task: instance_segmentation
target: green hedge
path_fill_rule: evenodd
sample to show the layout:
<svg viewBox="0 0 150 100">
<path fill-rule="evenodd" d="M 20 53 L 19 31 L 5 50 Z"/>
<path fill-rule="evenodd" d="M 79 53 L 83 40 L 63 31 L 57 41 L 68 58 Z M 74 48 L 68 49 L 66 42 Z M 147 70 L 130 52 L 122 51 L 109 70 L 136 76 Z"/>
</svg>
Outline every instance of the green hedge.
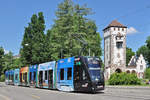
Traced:
<svg viewBox="0 0 150 100">
<path fill-rule="evenodd" d="M 150 81 L 150 68 L 146 68 L 145 72 L 144 73 L 145 79 L 149 79 Z"/>
<path fill-rule="evenodd" d="M 1 75 L 0 80 L 0 82 L 4 82 L 5 80 L 5 75 L 3 75 L 5 74 Z"/>
<path fill-rule="evenodd" d="M 111 75 L 109 80 L 108 81 L 109 85 L 140 85 L 141 84 L 141 80 L 137 78 L 138 77 L 134 74 L 122 73 L 115 73 Z"/>
</svg>

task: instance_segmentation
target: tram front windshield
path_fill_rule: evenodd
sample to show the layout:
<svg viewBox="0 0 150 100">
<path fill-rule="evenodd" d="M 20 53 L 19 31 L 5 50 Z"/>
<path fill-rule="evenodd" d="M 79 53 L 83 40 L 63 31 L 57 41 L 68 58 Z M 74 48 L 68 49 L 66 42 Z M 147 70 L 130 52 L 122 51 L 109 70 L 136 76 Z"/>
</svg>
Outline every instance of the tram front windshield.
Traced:
<svg viewBox="0 0 150 100">
<path fill-rule="evenodd" d="M 91 79 L 93 82 L 98 81 L 100 81 L 100 63 L 99 59 L 89 58 L 88 59 L 88 65 L 89 71 L 91 78 Z"/>
</svg>

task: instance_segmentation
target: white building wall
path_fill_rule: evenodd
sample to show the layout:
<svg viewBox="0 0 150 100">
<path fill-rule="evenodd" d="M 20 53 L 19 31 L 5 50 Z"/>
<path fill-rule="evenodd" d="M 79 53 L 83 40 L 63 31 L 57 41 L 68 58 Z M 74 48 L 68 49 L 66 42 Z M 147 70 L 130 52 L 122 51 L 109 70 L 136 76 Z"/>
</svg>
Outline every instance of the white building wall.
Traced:
<svg viewBox="0 0 150 100">
<path fill-rule="evenodd" d="M 123 38 L 127 38 L 125 37 L 126 35 L 126 28 L 119 28 L 119 31 L 118 28 L 115 28 L 115 32 L 114 30 L 113 32 L 114 28 L 113 26 L 111 29 L 112 32 L 114 45 L 112 46 L 114 47 L 113 51 L 114 51 L 113 55 L 115 59 L 114 59 L 112 63 L 115 64 L 119 65 L 118 66 L 125 63 L 124 56 L 124 48 L 123 47 L 118 49 L 116 45 L 116 41 L 117 43 L 116 38 L 117 34 L 119 33 L 124 36 L 121 40 L 123 42 L 127 42 L 123 40 L 125 39 Z M 125 30 L 122 30 L 123 29 Z M 118 56 L 119 56 L 119 57 L 118 58 Z"/>
<path fill-rule="evenodd" d="M 110 56 L 110 45 L 111 37 L 110 39 L 111 32 L 110 34 L 109 30 L 106 30 L 104 34 L 104 55 L 105 67 L 108 67 L 109 66 Z"/>
<path fill-rule="evenodd" d="M 127 71 L 125 72 L 130 71 L 131 74 L 133 70 L 136 72 L 138 78 L 144 78 L 144 72 L 146 69 L 146 62 L 143 56 L 141 54 L 140 57 L 136 60 L 134 56 L 133 55 L 128 65 L 130 65 L 132 59 L 134 58 L 134 62 L 136 63 L 134 67 L 134 68 L 127 67 L 126 70 Z"/>
<path fill-rule="evenodd" d="M 126 51 L 125 53 L 126 49 L 124 46 L 124 42 L 125 44 L 126 45 L 125 41 L 126 43 L 126 34 L 127 30 L 126 28 L 111 27 L 107 29 L 104 32 L 104 56 L 105 72 L 105 77 L 108 77 L 109 78 L 111 73 L 115 72 L 116 68 L 119 68 L 120 66 L 123 67 L 119 69 L 122 69 L 123 68 L 125 72 L 125 70 L 126 60 L 124 56 L 126 56 Z M 123 42 L 122 46 L 123 47 L 118 49 L 116 45 L 116 37 L 119 33 L 120 34 L 123 36 L 121 40 Z M 115 30 L 113 29 L 115 28 Z M 108 74 L 110 75 L 107 75 Z"/>
<path fill-rule="evenodd" d="M 110 38 L 109 37 L 105 39 L 105 66 L 109 67 L 107 66 L 109 66 L 110 56 Z"/>
<path fill-rule="evenodd" d="M 108 79 L 110 78 L 110 68 L 107 68 L 105 71 L 105 78 Z"/>
<path fill-rule="evenodd" d="M 146 69 L 146 61 L 145 61 L 143 56 L 141 54 L 136 63 L 137 67 L 136 66 L 137 70 L 137 76 L 140 78 L 144 78 L 144 72 Z"/>
</svg>

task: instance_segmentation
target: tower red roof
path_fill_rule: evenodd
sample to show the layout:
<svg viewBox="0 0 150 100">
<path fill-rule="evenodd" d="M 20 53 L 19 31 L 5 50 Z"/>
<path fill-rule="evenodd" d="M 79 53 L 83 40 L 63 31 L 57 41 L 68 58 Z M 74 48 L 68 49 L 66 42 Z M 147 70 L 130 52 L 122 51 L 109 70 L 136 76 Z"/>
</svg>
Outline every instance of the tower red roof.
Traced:
<svg viewBox="0 0 150 100">
<path fill-rule="evenodd" d="M 112 27 L 116 27 L 127 28 L 127 27 L 120 23 L 116 20 L 113 20 L 103 31 L 108 28 Z"/>
</svg>

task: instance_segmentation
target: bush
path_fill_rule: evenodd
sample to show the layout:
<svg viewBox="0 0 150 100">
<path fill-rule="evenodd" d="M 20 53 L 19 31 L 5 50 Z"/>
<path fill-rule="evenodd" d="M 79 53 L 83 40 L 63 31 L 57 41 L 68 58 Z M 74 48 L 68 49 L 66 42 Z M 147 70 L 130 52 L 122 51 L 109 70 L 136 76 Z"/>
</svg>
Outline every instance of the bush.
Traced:
<svg viewBox="0 0 150 100">
<path fill-rule="evenodd" d="M 115 73 L 111 75 L 109 80 L 108 81 L 109 85 L 140 85 L 141 84 L 141 80 L 137 78 L 138 77 L 134 74 L 120 73 Z"/>
<path fill-rule="evenodd" d="M 5 75 L 3 75 L 5 74 L 1 75 L 0 80 L 0 82 L 4 82 L 5 80 Z"/>
<path fill-rule="evenodd" d="M 150 68 L 146 68 L 145 72 L 144 73 L 144 77 L 145 79 L 149 79 L 150 81 Z"/>
</svg>

